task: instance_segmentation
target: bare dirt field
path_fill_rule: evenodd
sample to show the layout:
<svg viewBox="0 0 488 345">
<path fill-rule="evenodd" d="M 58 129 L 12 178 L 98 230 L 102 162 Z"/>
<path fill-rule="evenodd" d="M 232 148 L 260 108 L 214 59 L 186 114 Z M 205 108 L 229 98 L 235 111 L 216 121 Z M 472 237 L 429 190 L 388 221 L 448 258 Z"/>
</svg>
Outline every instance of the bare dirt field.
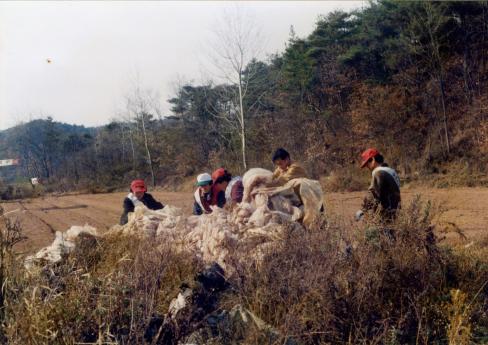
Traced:
<svg viewBox="0 0 488 345">
<path fill-rule="evenodd" d="M 102 232 L 118 222 L 122 209 L 122 202 L 126 192 L 105 194 L 89 194 L 58 196 L 48 196 L 41 198 L 2 203 L 2 206 L 11 218 L 18 218 L 28 239 L 17 246 L 17 250 L 21 252 L 31 252 L 51 243 L 54 236 L 55 231 L 64 231 L 73 225 L 81 225 L 88 224 L 95 227 Z M 482 240 L 488 238 L 488 189 L 484 188 L 426 189 L 402 189 L 403 204 L 408 204 L 416 195 L 420 194 L 423 200 L 431 200 L 436 204 L 441 204 L 446 211 L 440 218 L 444 225 L 437 227 L 442 229 L 445 224 L 451 223 L 450 227 L 456 226 L 462 230 L 467 238 L 462 240 L 467 242 Z M 328 193 L 325 197 L 326 210 L 328 214 L 342 217 L 347 222 L 352 222 L 355 211 L 359 209 L 364 193 L 359 191 L 352 193 Z M 190 215 L 192 204 L 192 193 L 182 193 L 158 191 L 153 191 L 153 195 L 165 204 L 181 207 Z M 461 240 L 457 234 L 449 233 L 446 241 L 451 242 Z M 446 236 L 439 233 L 439 237 Z"/>
</svg>

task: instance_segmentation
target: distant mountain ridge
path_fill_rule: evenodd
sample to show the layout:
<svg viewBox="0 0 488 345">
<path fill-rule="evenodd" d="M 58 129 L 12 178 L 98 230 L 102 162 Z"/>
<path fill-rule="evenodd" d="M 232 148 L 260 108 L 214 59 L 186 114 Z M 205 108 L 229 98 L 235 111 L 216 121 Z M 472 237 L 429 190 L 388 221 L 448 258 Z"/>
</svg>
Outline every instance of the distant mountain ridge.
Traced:
<svg viewBox="0 0 488 345">
<path fill-rule="evenodd" d="M 86 127 L 82 125 L 74 125 L 56 121 L 52 117 L 37 119 L 0 131 L 0 159 L 20 159 L 20 164 L 16 166 L 9 166 L 0 168 L 0 183 L 28 182 L 30 177 L 39 177 L 44 181 L 69 189 L 83 181 L 93 181 L 104 184 L 112 184 L 114 180 L 126 179 L 127 173 L 140 175 L 139 169 L 135 169 L 128 161 L 142 166 L 146 164 L 144 153 L 141 149 L 143 140 L 140 131 L 141 124 L 137 121 L 130 123 L 114 121 L 98 127 Z M 182 124 L 181 118 L 177 116 L 170 116 L 159 119 L 147 114 L 146 125 L 153 140 L 161 135 L 159 131 L 172 131 Z M 153 161 L 159 161 L 159 154 L 154 154 Z M 103 176 L 107 181 L 101 182 L 99 174 Z M 100 173 L 101 169 L 109 169 L 109 172 Z"/>
<path fill-rule="evenodd" d="M 66 142 L 75 138 L 83 138 L 88 139 L 93 137 L 97 131 L 97 127 L 87 127 L 80 125 L 74 125 L 55 121 L 50 117 L 43 119 L 37 119 L 26 122 L 4 130 L 0 131 L 0 159 L 20 158 L 20 166 L 4 167 L 0 168 L 0 181 L 11 182 L 18 179 L 22 176 L 24 181 L 26 175 L 38 175 L 32 173 L 28 174 L 28 170 L 26 164 L 26 160 L 30 159 L 37 154 L 46 158 L 60 146 L 65 146 Z M 41 169 L 36 165 L 33 170 Z M 49 164 L 45 158 L 45 165 Z"/>
<path fill-rule="evenodd" d="M 56 121 L 51 118 L 51 121 L 59 128 L 69 133 L 83 132 L 86 131 L 95 130 L 100 127 L 85 127 L 84 125 L 80 125 L 70 124 L 62 122 Z M 23 127 L 28 126 L 34 126 L 42 124 L 50 121 L 48 117 L 44 119 L 36 119 L 21 123 L 11 127 L 1 130 L 0 131 L 0 137 L 6 135 L 10 135 L 8 134 L 13 133 Z"/>
</svg>

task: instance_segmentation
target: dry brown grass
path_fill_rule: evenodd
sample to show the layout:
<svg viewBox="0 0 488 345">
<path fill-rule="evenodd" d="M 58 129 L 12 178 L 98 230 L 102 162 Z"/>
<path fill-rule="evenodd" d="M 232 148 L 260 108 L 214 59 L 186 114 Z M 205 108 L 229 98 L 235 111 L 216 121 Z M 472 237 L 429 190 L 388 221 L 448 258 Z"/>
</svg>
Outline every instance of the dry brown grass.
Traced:
<svg viewBox="0 0 488 345">
<path fill-rule="evenodd" d="M 386 228 L 375 221 L 351 226 L 340 219 L 323 219 L 306 233 L 290 228 L 284 240 L 267 253 L 259 265 L 250 263 L 235 265 L 236 274 L 230 278 L 231 288 L 220 303 L 222 309 L 241 303 L 280 332 L 281 336 L 277 344 L 290 337 L 302 344 L 444 344 L 468 341 L 473 344 L 485 343 L 488 326 L 487 309 L 488 247 L 478 244 L 468 247 L 442 248 L 437 245 L 432 233 L 432 220 L 435 215 L 429 205 L 417 199 L 406 206 L 395 223 Z M 171 299 L 175 297 L 182 283 L 192 284 L 194 276 L 203 266 L 189 253 L 175 253 L 168 244 L 122 236 L 100 238 L 82 237 L 76 250 L 61 264 L 44 269 L 40 275 L 29 275 L 20 270 L 19 261 L 11 260 L 8 281 L 2 329 L 9 344 L 59 344 L 88 343 L 144 344 L 144 334 L 153 316 L 165 314 Z M 259 334 L 250 334 L 245 344 L 265 344 Z"/>
<path fill-rule="evenodd" d="M 234 283 L 239 289 L 239 301 L 245 304 L 259 316 L 280 330 L 284 338 L 290 336 L 306 344 L 444 344 L 448 336 L 447 332 L 456 322 L 468 331 L 463 334 L 474 343 L 481 343 L 488 340 L 482 337 L 488 328 L 486 309 L 487 290 L 479 290 L 488 275 L 488 261 L 480 255 L 468 255 L 463 251 L 454 252 L 437 247 L 430 223 L 434 215 L 429 204 L 424 204 L 417 199 L 412 202 L 401 214 L 397 222 L 386 229 L 373 221 L 364 227 L 347 228 L 343 225 L 324 222 L 305 235 L 291 233 L 279 250 L 268 253 L 261 266 L 251 266 L 241 269 L 241 274 Z M 452 306 L 459 305 L 459 301 L 451 298 L 450 291 L 455 288 L 460 288 L 472 302 L 469 311 L 470 317 L 464 316 L 461 321 L 452 316 Z M 480 249 L 473 249 L 481 254 Z"/>
<path fill-rule="evenodd" d="M 169 246 L 152 241 L 140 240 L 134 237 L 117 236 L 102 239 L 90 238 L 82 239 L 76 250 L 63 264 L 47 268 L 39 275 L 27 276 L 15 287 L 16 295 L 12 297 L 17 303 L 12 302 L 9 306 L 4 328 L 10 344 L 71 344 L 76 342 L 89 343 L 96 342 L 130 344 L 143 343 L 144 331 L 152 316 L 164 314 L 167 310 L 170 300 L 175 297 L 182 282 L 191 279 L 200 266 L 191 256 L 174 253 Z"/>
<path fill-rule="evenodd" d="M 370 175 L 362 171 L 358 171 L 358 166 L 349 167 L 332 171 L 330 175 L 322 178 L 320 180 L 323 187 L 326 192 L 342 192 L 346 191 L 348 192 L 359 191 L 364 190 L 368 186 Z"/>
</svg>

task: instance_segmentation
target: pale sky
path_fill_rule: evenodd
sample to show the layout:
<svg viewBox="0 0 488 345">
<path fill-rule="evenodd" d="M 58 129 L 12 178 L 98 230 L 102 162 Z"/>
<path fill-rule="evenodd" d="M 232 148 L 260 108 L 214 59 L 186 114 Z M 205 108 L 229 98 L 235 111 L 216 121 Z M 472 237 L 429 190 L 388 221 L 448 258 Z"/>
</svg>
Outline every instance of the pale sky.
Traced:
<svg viewBox="0 0 488 345">
<path fill-rule="evenodd" d="M 142 87 L 152 90 L 158 94 L 164 114 L 169 114 L 170 105 L 165 101 L 174 95 L 175 83 L 179 80 L 199 82 L 205 63 L 206 48 L 217 23 L 229 9 L 238 6 L 253 17 L 266 41 L 265 51 L 262 56 L 282 51 L 289 36 L 291 24 L 299 37 L 305 37 L 313 30 L 317 17 L 338 9 L 349 10 L 366 5 L 364 1 L 241 1 L 237 3 L 229 1 L 137 2 L 88 1 L 84 2 L 32 2 L 26 1 L 14 2 L 0 1 L 0 129 L 8 128 L 22 121 L 42 117 L 51 116 L 58 121 L 89 126 L 104 125 L 119 112 L 132 81 L 137 78 Z"/>
</svg>

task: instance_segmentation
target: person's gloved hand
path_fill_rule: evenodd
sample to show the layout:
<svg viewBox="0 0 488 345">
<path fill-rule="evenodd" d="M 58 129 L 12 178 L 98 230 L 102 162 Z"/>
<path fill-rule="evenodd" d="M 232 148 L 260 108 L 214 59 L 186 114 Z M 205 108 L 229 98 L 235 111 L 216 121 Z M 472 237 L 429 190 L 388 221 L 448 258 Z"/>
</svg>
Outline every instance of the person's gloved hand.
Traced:
<svg viewBox="0 0 488 345">
<path fill-rule="evenodd" d="M 355 214 L 355 219 L 356 221 L 360 221 L 363 217 L 364 216 L 364 212 L 362 210 L 358 210 Z"/>
</svg>

